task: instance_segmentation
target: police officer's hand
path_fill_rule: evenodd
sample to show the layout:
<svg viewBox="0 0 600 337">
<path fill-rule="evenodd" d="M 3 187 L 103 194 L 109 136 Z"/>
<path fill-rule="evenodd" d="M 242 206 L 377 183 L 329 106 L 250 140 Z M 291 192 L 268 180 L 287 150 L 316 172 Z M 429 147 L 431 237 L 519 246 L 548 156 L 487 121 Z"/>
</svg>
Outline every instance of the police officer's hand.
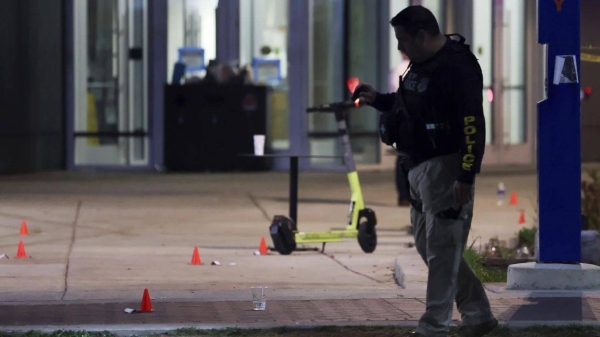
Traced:
<svg viewBox="0 0 600 337">
<path fill-rule="evenodd" d="M 464 205 L 470 202 L 473 198 L 473 187 L 472 185 L 457 181 L 455 181 L 454 186 L 454 190 L 453 188 L 455 202 L 456 202 L 460 205 Z"/>
<path fill-rule="evenodd" d="M 352 96 L 352 101 L 359 99 L 359 105 L 371 104 L 375 101 L 377 93 L 375 89 L 370 84 L 360 83 L 356 88 Z"/>
</svg>

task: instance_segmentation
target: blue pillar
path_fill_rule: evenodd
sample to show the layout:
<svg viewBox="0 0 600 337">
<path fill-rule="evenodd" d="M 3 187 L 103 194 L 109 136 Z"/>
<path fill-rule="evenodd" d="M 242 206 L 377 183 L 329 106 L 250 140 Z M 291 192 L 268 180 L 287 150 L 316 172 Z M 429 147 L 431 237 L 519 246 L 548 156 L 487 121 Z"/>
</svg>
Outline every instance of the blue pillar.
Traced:
<svg viewBox="0 0 600 337">
<path fill-rule="evenodd" d="M 577 263 L 581 261 L 581 191 L 580 110 L 580 83 L 554 84 L 555 58 L 560 55 L 575 55 L 578 76 L 580 79 L 580 0 L 538 0 L 538 42 L 547 45 L 546 94 L 548 98 L 538 104 L 538 174 L 539 210 L 539 261 L 545 263 Z"/>
</svg>

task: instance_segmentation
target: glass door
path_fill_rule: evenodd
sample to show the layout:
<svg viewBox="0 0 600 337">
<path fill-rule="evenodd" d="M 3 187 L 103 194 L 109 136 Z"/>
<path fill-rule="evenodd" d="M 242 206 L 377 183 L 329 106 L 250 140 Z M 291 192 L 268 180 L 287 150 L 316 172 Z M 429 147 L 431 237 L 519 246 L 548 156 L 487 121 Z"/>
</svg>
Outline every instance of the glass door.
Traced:
<svg viewBox="0 0 600 337">
<path fill-rule="evenodd" d="M 147 166 L 149 147 L 148 132 L 147 85 L 146 28 L 147 0 L 82 0 L 74 2 L 75 26 L 74 55 L 75 95 L 74 130 L 74 165 L 79 166 Z"/>
<path fill-rule="evenodd" d="M 533 112 L 528 108 L 526 84 L 527 74 L 527 47 L 528 33 L 525 21 L 529 18 L 527 3 L 519 0 L 488 0 L 473 2 L 473 36 L 472 49 L 478 58 L 484 74 L 484 87 L 483 98 L 486 121 L 487 145 L 484 163 L 493 164 L 532 164 L 533 148 L 531 122 Z"/>
</svg>

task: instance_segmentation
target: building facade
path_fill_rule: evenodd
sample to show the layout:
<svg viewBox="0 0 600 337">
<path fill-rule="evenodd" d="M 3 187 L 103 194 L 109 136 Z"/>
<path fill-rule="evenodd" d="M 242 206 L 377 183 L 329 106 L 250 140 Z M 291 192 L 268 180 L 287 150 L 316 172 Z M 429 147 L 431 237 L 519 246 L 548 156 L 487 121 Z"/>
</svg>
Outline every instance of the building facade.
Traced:
<svg viewBox="0 0 600 337">
<path fill-rule="evenodd" d="M 42 65 L 56 74 L 35 73 L 46 82 L 20 83 L 23 89 L 31 88 L 33 106 L 28 107 L 31 121 L 21 133 L 32 135 L 28 151 L 35 154 L 30 169 L 73 169 L 162 170 L 164 166 L 164 85 L 170 82 L 181 49 L 202 50 L 204 62 L 214 59 L 251 66 L 257 62 L 278 62 L 278 80 L 267 84 L 272 87 L 268 114 L 270 147 L 276 152 L 339 156 L 341 151 L 334 119 L 329 116 L 306 115 L 305 110 L 308 106 L 347 99 L 346 79 L 353 77 L 372 84 L 380 91 L 393 91 L 402 61 L 388 20 L 408 5 L 419 4 L 429 8 L 436 16 L 444 33 L 459 33 L 466 37 L 484 72 L 484 109 L 487 122 L 487 146 L 484 165 L 535 165 L 536 103 L 543 98 L 543 47 L 536 43 L 536 0 L 185 0 L 8 0 L 4 5 L 25 18 L 12 23 L 15 30 L 26 28 L 35 35 L 46 36 L 41 30 L 54 34 L 51 40 L 34 46 L 35 55 L 21 47 L 32 59 L 44 54 L 53 56 Z M 353 149 L 359 169 L 392 169 L 396 156 L 378 140 L 378 112 L 365 106 L 349 115 L 349 124 Z M 23 171 L 27 165 L 10 146 L 11 129 L 7 127 L 0 136 L 2 146 L 19 165 L 3 165 L 3 171 Z M 332 170 L 343 169 L 342 160 L 335 158 L 312 158 L 300 163 L 302 168 Z M 38 23 L 34 17 L 46 12 L 54 16 Z M 3 31 L 3 40 L 18 47 L 19 43 Z M 3 66 L 5 75 L 15 77 L 13 67 Z M 51 128 L 54 136 L 39 136 L 45 128 Z M 288 168 L 284 160 L 276 163 L 275 168 Z M 21 105 L 4 103 L 7 108 L 18 109 Z M 46 121 L 35 127 L 33 119 Z M 53 154 L 52 161 L 44 158 L 49 152 Z M 13 66 L 23 61 L 13 60 Z"/>
</svg>

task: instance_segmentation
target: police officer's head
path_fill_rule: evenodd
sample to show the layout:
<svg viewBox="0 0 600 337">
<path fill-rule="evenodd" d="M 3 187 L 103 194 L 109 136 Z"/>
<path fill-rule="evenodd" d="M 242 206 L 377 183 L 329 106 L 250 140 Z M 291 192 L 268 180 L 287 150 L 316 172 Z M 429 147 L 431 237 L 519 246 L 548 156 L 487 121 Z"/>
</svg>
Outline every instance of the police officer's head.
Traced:
<svg viewBox="0 0 600 337">
<path fill-rule="evenodd" d="M 439 45 L 445 41 L 445 37 L 441 33 L 438 23 L 433 13 L 424 7 L 420 6 L 409 6 L 396 15 L 390 22 L 394 29 L 396 37 L 398 41 L 398 50 L 407 55 L 410 60 L 414 62 L 420 62 L 430 57 L 432 53 L 439 49 Z"/>
</svg>

